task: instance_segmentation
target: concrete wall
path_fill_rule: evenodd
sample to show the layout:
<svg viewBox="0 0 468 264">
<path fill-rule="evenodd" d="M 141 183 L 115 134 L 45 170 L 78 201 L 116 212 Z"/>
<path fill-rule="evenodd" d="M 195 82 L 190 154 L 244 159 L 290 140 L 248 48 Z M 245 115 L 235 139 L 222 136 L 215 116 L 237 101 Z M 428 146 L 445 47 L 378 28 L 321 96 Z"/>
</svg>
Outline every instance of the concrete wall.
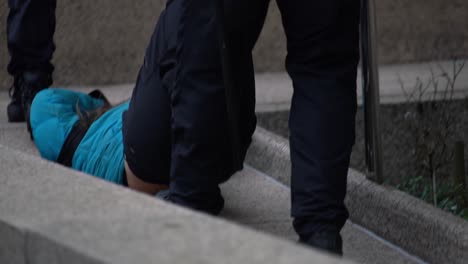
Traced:
<svg viewBox="0 0 468 264">
<path fill-rule="evenodd" d="M 377 10 L 379 33 L 380 62 L 385 63 L 419 62 L 421 61 L 450 59 L 454 57 L 468 57 L 468 1 L 464 0 L 375 0 L 377 4 Z"/>
<path fill-rule="evenodd" d="M 137 1 L 119 0 L 82 0 L 78 1 L 66 0 L 57 0 L 57 27 L 55 38 L 57 48 L 53 61 L 56 66 L 55 79 L 57 84 L 96 84 L 130 82 L 134 80 L 138 68 L 142 61 L 144 50 L 154 26 L 156 19 L 164 5 L 165 0 L 141 0 Z M 0 1 L 0 8 L 0 61 L 0 87 L 6 88 L 9 83 L 6 79 L 6 68 L 9 58 L 6 48 L 6 35 L 5 23 L 8 9 L 6 1 Z"/>
<path fill-rule="evenodd" d="M 73 1 L 69 0 L 59 0 L 57 13 L 58 25 L 55 39 L 58 47 L 54 59 L 57 68 L 55 76 L 56 84 L 60 85 L 77 84 L 103 84 L 129 82 L 134 81 L 156 19 L 164 5 L 165 0 L 141 0 L 137 1 L 113 0 L 94 1 L 90 0 Z M 380 54 L 380 62 L 385 63 L 411 62 L 435 59 L 447 59 L 453 56 L 468 56 L 468 1 L 464 0 L 377 0 Z M 277 5 L 273 4 L 260 40 L 255 50 L 256 67 L 258 71 L 284 71 L 285 40 Z M 8 9 L 5 1 L 0 1 L 0 59 L 0 89 L 6 89 L 10 82 L 5 70 L 9 58 L 6 48 L 5 23 Z"/>
</svg>

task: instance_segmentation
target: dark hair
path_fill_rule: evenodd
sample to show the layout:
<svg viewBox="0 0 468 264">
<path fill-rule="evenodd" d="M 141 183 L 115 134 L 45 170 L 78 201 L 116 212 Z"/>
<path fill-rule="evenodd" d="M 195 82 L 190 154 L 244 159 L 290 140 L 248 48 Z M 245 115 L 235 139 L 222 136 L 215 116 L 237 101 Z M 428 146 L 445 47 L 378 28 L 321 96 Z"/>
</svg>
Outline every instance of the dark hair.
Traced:
<svg viewBox="0 0 468 264">
<path fill-rule="evenodd" d="M 105 103 L 101 106 L 93 110 L 89 110 L 87 111 L 83 110 L 80 108 L 78 102 L 75 107 L 76 108 L 76 112 L 79 118 L 79 125 L 86 129 L 90 127 L 94 121 L 95 121 L 105 113 L 112 108 L 113 108 L 113 106 L 107 102 L 103 102 Z"/>
</svg>

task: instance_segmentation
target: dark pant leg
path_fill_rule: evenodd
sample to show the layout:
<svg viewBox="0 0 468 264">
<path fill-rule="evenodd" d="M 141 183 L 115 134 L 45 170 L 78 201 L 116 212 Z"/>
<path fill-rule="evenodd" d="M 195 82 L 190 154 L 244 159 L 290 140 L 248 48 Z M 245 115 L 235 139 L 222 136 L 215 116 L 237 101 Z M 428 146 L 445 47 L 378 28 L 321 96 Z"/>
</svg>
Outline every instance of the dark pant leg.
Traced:
<svg viewBox="0 0 468 264">
<path fill-rule="evenodd" d="M 16 76 L 26 71 L 40 71 L 47 75 L 51 75 L 53 71 L 53 67 L 51 63 L 52 56 L 55 49 L 53 38 L 55 27 L 55 18 L 56 0 L 8 0 L 9 8 L 10 8 L 7 23 L 7 31 L 8 47 L 11 57 L 8 70 L 11 75 Z"/>
<path fill-rule="evenodd" d="M 176 83 L 171 91 L 172 121 L 172 146 L 170 198 L 175 203 L 195 209 L 215 214 L 222 208 L 223 202 L 218 185 L 219 180 L 227 175 L 228 167 L 229 147 L 227 125 L 227 116 L 224 95 L 221 62 L 219 34 L 221 19 L 218 12 L 217 0 L 183 0 L 182 18 L 179 24 L 176 75 Z"/>
<path fill-rule="evenodd" d="M 220 19 L 216 5 L 218 0 L 203 1 L 195 0 L 185 0 L 179 31 L 179 39 L 176 84 L 171 93 L 173 117 L 172 122 L 172 133 L 173 139 L 171 177 L 171 200 L 179 204 L 211 213 L 218 213 L 222 206 L 222 199 L 219 191 L 218 184 L 229 177 L 233 172 L 230 162 L 230 145 L 228 134 L 227 116 L 221 64 L 219 33 Z M 250 120 L 246 126 L 243 138 L 244 149 L 250 140 L 249 134 L 254 126 L 252 88 L 243 93 L 251 100 L 244 113 Z M 243 53 L 251 50 L 244 48 L 238 49 L 239 60 L 247 62 L 245 73 L 248 86 L 253 87 L 253 76 L 251 62 L 251 58 Z M 237 19 L 241 19 L 244 14 L 237 14 Z"/>
<path fill-rule="evenodd" d="M 226 30 L 225 35 L 228 43 L 231 65 L 233 86 L 237 94 L 239 109 L 239 118 L 238 122 L 240 137 L 240 156 L 243 161 L 247 150 L 250 145 L 252 136 L 256 127 L 255 104 L 255 78 L 252 51 L 263 27 L 270 0 L 228 0 L 223 2 L 225 3 L 225 12 Z"/>
<path fill-rule="evenodd" d="M 125 158 L 130 168 L 135 175 L 146 182 L 160 184 L 169 184 L 171 149 L 171 115 L 170 99 L 168 90 L 174 84 L 177 28 L 180 18 L 180 8 L 183 0 L 174 0 L 169 3 L 167 7 L 161 14 L 146 51 L 144 62 L 140 69 L 137 82 L 133 91 L 128 111 L 123 116 L 123 135 Z"/>
<path fill-rule="evenodd" d="M 288 41 L 287 69 L 293 81 L 294 90 L 290 118 L 290 137 L 292 168 L 292 215 L 295 219 L 294 226 L 302 240 L 307 240 L 312 233 L 328 228 L 341 229 L 348 217 L 348 213 L 344 203 L 350 154 L 354 143 L 356 102 L 356 79 L 359 56 L 358 46 L 359 0 L 335 0 L 321 1 L 299 0 L 278 0 Z"/>
</svg>

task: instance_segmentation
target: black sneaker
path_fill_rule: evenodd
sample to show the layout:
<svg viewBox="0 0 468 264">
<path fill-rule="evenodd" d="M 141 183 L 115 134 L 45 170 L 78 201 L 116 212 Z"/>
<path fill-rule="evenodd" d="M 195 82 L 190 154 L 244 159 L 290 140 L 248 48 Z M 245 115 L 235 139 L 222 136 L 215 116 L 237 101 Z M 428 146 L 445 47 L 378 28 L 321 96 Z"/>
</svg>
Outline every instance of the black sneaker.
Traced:
<svg viewBox="0 0 468 264">
<path fill-rule="evenodd" d="M 25 120 L 25 116 L 22 103 L 22 93 L 21 88 L 18 84 L 19 80 L 16 77 L 15 80 L 12 86 L 10 87 L 9 92 L 9 96 L 11 100 L 7 107 L 7 112 L 8 122 L 24 122 Z"/>
<path fill-rule="evenodd" d="M 299 242 L 328 252 L 334 254 L 341 256 L 343 255 L 342 246 L 342 238 L 338 230 L 323 230 L 313 234 L 313 235 L 306 240 L 300 240 Z"/>
</svg>

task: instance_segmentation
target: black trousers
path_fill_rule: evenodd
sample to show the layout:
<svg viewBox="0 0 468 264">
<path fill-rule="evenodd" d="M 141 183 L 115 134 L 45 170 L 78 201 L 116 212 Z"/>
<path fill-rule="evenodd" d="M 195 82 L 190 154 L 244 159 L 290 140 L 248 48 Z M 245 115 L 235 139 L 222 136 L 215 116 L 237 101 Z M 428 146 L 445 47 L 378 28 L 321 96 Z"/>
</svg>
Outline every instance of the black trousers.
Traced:
<svg viewBox="0 0 468 264">
<path fill-rule="evenodd" d="M 55 16 L 56 0 L 8 0 L 9 10 L 7 21 L 7 37 L 8 47 L 11 58 L 8 68 L 8 72 L 13 76 L 17 76 L 22 74 L 26 71 L 42 72 L 46 77 L 51 75 L 54 68 L 51 61 L 55 46 L 53 42 L 56 21 Z"/>
<path fill-rule="evenodd" d="M 216 7 L 217 0 L 175 0 L 169 2 L 168 7 L 161 16 L 152 38 L 145 57 L 124 123 L 124 137 L 126 158 L 136 175 L 146 181 L 160 183 L 170 183 L 171 201 L 209 213 L 222 199 L 217 185 L 228 178 L 236 169 L 230 163 L 228 128 L 220 49 L 219 30 L 221 19 Z M 359 0 L 335 0 L 321 1 L 299 0 L 277 0 L 287 38 L 287 50 L 286 67 L 294 86 L 289 125 L 292 168 L 292 214 L 296 231 L 304 239 L 319 230 L 329 228 L 341 228 L 349 216 L 344 203 L 347 173 L 355 133 L 356 93 L 356 79 L 359 56 Z M 255 90 L 252 56 L 252 50 L 263 25 L 269 0 L 224 0 L 225 12 L 226 37 L 230 51 L 234 86 L 240 94 L 240 156 L 244 157 L 255 128 Z"/>
</svg>

